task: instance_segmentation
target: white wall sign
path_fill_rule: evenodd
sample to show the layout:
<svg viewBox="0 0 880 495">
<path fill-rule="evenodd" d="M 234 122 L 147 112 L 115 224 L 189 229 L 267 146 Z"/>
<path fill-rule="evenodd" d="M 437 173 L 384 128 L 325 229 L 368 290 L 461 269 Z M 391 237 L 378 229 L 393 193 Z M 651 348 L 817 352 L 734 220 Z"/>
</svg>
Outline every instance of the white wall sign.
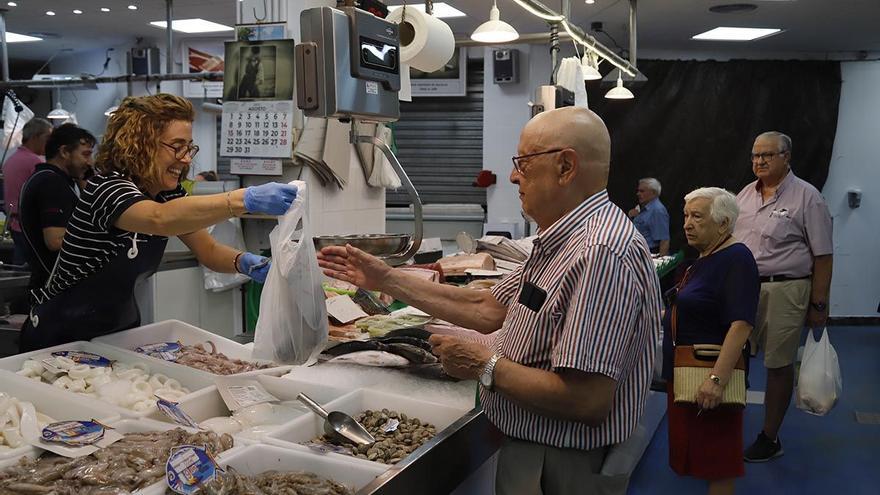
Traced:
<svg viewBox="0 0 880 495">
<path fill-rule="evenodd" d="M 224 102 L 222 116 L 220 156 L 255 158 L 290 158 L 292 153 L 293 135 L 293 118 L 294 106 L 293 101 L 242 101 L 240 102 Z"/>
<path fill-rule="evenodd" d="M 282 160 L 278 159 L 244 158 L 232 158 L 230 162 L 230 173 L 242 175 L 265 175 L 282 176 Z"/>
</svg>

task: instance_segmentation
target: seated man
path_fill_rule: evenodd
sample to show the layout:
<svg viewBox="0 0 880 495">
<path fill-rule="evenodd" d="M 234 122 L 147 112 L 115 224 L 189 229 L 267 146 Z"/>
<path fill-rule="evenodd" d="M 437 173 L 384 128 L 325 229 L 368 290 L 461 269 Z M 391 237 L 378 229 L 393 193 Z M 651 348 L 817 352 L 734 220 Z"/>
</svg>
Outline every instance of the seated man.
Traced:
<svg viewBox="0 0 880 495">
<path fill-rule="evenodd" d="M 651 252 L 664 256 L 669 255 L 669 215 L 664 205 L 660 202 L 661 184 L 656 178 L 644 178 L 639 181 L 637 191 L 638 205 L 629 211 L 628 215 L 633 221 L 638 231 L 645 237 Z"/>
<path fill-rule="evenodd" d="M 537 114 L 523 129 L 510 178 L 518 187 L 524 213 L 535 220 L 540 228 L 530 257 L 489 292 L 465 289 L 430 282 L 394 269 L 355 247 L 325 247 L 318 256 L 325 274 L 367 289 L 377 289 L 437 317 L 487 334 L 498 331 L 493 349 L 454 336 L 434 335 L 430 340 L 446 372 L 453 377 L 481 381 L 480 400 L 488 419 L 505 434 L 497 462 L 496 491 L 498 495 L 604 493 L 612 490 L 600 470 L 610 447 L 627 439 L 638 424 L 648 394 L 656 344 L 660 336 L 660 293 L 657 277 L 645 241 L 619 208 L 610 202 L 606 190 L 610 158 L 610 138 L 603 121 L 585 108 L 567 107 Z"/>
<path fill-rule="evenodd" d="M 78 182 L 93 163 L 93 150 L 97 139 L 88 131 L 73 124 L 65 124 L 54 130 L 46 145 L 46 163 L 37 165 L 34 173 L 23 186 L 19 203 L 19 212 L 23 233 L 26 240 L 25 254 L 31 269 L 30 290 L 44 286 L 52 270 L 61 247 L 67 224 L 79 196 Z"/>
</svg>

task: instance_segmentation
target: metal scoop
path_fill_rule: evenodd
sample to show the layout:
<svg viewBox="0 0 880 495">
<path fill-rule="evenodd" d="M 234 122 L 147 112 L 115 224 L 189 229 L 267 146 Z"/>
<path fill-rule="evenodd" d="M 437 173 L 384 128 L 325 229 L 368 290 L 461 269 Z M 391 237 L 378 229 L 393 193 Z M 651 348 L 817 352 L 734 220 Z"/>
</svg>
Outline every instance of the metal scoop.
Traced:
<svg viewBox="0 0 880 495">
<path fill-rule="evenodd" d="M 354 419 L 345 413 L 338 411 L 334 411 L 329 413 L 313 400 L 303 393 L 300 393 L 296 398 L 325 420 L 324 425 L 325 433 L 332 437 L 340 438 L 362 445 L 369 445 L 376 442 L 375 438 L 359 423 Z"/>
</svg>

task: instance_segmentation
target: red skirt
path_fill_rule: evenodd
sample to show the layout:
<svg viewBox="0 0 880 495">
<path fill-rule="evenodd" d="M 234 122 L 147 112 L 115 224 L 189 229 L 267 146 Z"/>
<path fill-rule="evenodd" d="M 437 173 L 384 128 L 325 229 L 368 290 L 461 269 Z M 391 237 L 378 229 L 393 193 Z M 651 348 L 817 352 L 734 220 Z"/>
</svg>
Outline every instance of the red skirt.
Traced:
<svg viewBox="0 0 880 495">
<path fill-rule="evenodd" d="M 671 468 L 678 474 L 708 480 L 719 480 L 744 476 L 743 443 L 743 408 L 723 408 L 708 410 L 697 416 L 699 409 L 693 406 L 674 404 L 671 381 L 668 387 L 669 456 Z"/>
</svg>

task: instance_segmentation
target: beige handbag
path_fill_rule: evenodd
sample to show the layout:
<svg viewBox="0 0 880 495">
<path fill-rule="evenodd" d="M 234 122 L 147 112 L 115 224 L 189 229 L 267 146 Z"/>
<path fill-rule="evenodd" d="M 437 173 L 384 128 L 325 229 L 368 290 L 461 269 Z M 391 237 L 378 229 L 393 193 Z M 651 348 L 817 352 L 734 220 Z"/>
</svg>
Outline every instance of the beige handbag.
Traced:
<svg viewBox="0 0 880 495">
<path fill-rule="evenodd" d="M 696 396 L 700 387 L 709 376 L 720 353 L 722 345 L 713 344 L 676 345 L 677 319 L 677 304 L 673 303 L 671 307 L 671 319 L 673 347 L 674 351 L 673 362 L 673 398 L 675 404 L 689 404 L 696 405 Z M 745 407 L 746 401 L 745 362 L 741 354 L 723 391 L 719 407 Z M 680 291 L 688 277 L 688 272 L 678 287 Z"/>
</svg>

